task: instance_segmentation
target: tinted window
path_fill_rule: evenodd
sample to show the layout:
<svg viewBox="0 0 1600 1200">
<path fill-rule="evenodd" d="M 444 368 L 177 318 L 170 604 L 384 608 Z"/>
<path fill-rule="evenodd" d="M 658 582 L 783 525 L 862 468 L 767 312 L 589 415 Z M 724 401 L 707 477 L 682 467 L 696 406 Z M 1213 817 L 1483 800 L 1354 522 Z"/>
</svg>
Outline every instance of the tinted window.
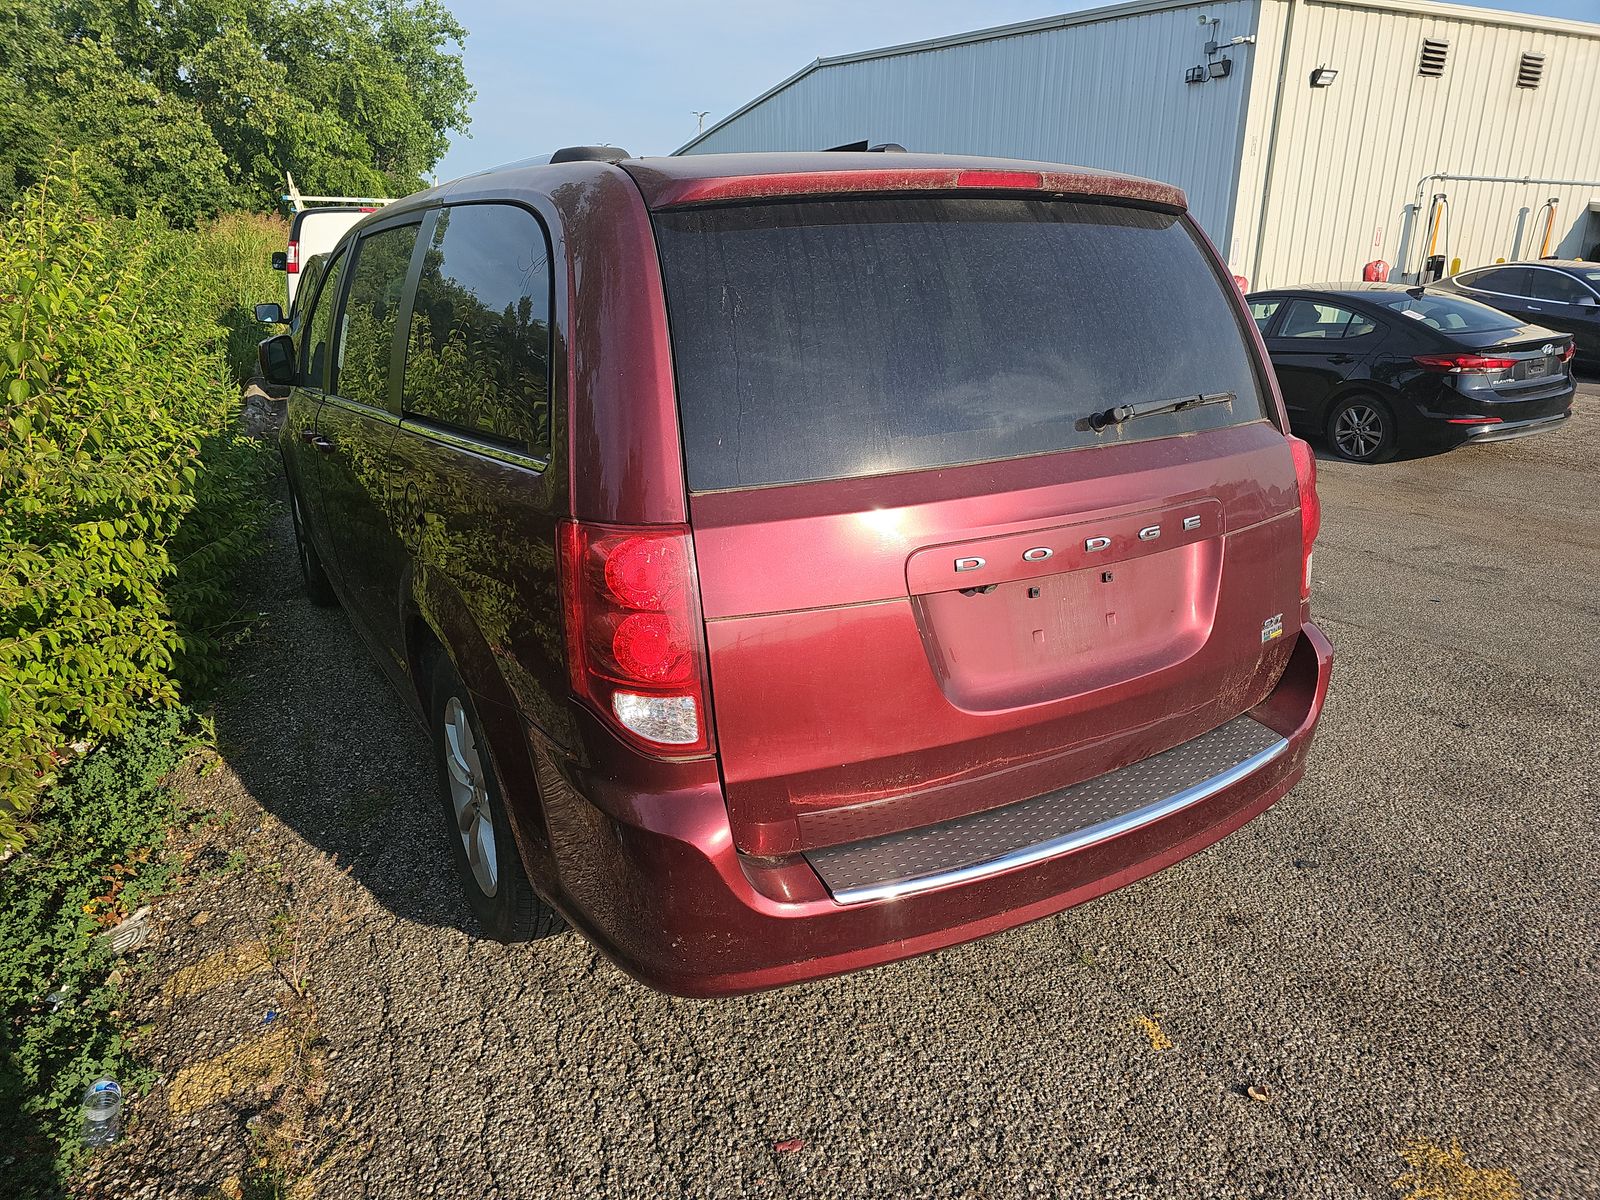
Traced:
<svg viewBox="0 0 1600 1200">
<path fill-rule="evenodd" d="M 315 293 L 316 297 L 309 321 L 307 334 L 303 341 L 302 373 L 307 386 L 322 389 L 326 387 L 326 374 L 329 348 L 340 282 L 346 257 L 342 252 L 333 259 Z"/>
<path fill-rule="evenodd" d="M 1485 304 L 1463 298 L 1436 293 L 1424 293 L 1419 299 L 1403 291 L 1374 292 L 1364 297 L 1367 301 L 1434 329 L 1446 332 L 1478 332 L 1517 327 L 1516 319 Z"/>
<path fill-rule="evenodd" d="M 1289 305 L 1276 336 L 1285 338 L 1344 339 L 1359 337 L 1373 332 L 1377 327 L 1372 320 L 1347 308 L 1320 301 L 1296 300 Z"/>
<path fill-rule="evenodd" d="M 721 207 L 660 214 L 656 219 L 667 290 L 689 484 L 701 490 L 906 471 L 1177 434 L 1261 419 L 1265 412 L 1226 277 L 1219 278 L 1183 218 L 1130 207 L 1046 200 L 902 198 Z M 1125 422 L 1095 434 L 1082 419 L 1113 406 L 1200 394 L 1233 393 L 1234 401 Z"/>
<path fill-rule="evenodd" d="M 1282 305 L 1283 301 L 1279 298 L 1270 300 L 1253 300 L 1249 302 L 1251 314 L 1259 329 L 1264 333 L 1273 316 Z"/>
<path fill-rule="evenodd" d="M 549 320 L 551 277 L 548 245 L 542 226 L 530 213 L 507 205 L 466 205 L 439 213 L 418 284 L 409 334 L 403 404 L 406 412 L 544 452 L 549 443 Z"/>
<path fill-rule="evenodd" d="M 349 291 L 342 311 L 335 387 L 339 395 L 382 409 L 388 406 L 390 361 L 405 278 L 420 226 L 408 225 L 383 230 L 362 238 L 357 244 Z"/>
<path fill-rule="evenodd" d="M 1532 298 L 1562 303 L 1575 303 L 1583 296 L 1588 294 L 1586 289 L 1571 277 L 1557 271 L 1546 269 L 1535 269 L 1530 272 L 1531 277 L 1529 294 Z"/>
<path fill-rule="evenodd" d="M 1525 268 L 1494 268 L 1484 271 L 1471 274 L 1463 277 L 1463 282 L 1476 289 L 1518 296 L 1527 294 L 1529 270 Z"/>
<path fill-rule="evenodd" d="M 1600 290 L 1600 269 L 1583 268 L 1578 271 L 1578 277 L 1583 280 L 1593 289 Z"/>
</svg>

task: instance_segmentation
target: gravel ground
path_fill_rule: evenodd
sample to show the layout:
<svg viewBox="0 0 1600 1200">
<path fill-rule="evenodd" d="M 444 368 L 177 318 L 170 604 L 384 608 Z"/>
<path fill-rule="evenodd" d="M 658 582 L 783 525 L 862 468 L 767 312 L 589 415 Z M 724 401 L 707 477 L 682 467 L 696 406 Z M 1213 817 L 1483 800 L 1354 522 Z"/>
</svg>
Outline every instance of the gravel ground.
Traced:
<svg viewBox="0 0 1600 1200">
<path fill-rule="evenodd" d="M 1571 426 L 1554 436 L 1365 468 L 1324 460 L 1315 607 L 1337 650 L 1335 682 L 1307 779 L 1289 797 L 1225 842 L 1144 882 L 1051 920 L 922 959 L 785 991 L 714 1003 L 666 998 L 630 981 L 572 934 L 509 949 L 477 938 L 448 867 L 425 741 L 340 615 L 304 602 L 283 521 L 259 580 L 265 627 L 238 663 L 242 682 L 218 713 L 221 767 L 184 784 L 224 818 L 189 849 L 208 877 L 161 904 L 133 1004 L 162 1081 L 135 1106 L 131 1135 L 81 1183 L 86 1195 L 146 1196 L 1397 1197 L 1600 1197 L 1597 754 L 1600 386 L 1588 385 Z"/>
</svg>

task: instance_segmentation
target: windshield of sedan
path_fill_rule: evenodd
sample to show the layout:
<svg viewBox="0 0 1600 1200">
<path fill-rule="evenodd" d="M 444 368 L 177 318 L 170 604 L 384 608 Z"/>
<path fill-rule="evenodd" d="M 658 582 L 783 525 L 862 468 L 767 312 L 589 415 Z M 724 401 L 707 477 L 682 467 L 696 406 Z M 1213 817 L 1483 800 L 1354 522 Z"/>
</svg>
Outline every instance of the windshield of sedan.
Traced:
<svg viewBox="0 0 1600 1200">
<path fill-rule="evenodd" d="M 1364 295 L 1364 299 L 1385 309 L 1417 321 L 1430 328 L 1448 333 L 1474 333 L 1517 327 L 1519 322 L 1501 311 L 1468 299 L 1431 293 L 1416 297 L 1408 291 L 1375 292 Z"/>
</svg>

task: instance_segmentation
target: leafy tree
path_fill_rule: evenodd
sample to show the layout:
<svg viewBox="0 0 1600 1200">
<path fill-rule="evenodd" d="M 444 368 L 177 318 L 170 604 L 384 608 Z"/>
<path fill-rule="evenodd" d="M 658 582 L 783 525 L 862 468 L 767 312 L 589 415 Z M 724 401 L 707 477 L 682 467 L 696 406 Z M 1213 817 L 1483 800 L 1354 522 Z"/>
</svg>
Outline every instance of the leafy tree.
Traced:
<svg viewBox="0 0 1600 1200">
<path fill-rule="evenodd" d="M 449 132 L 465 130 L 471 95 L 458 50 L 467 33 L 437 0 L 12 0 L 0 0 L 0 184 L 14 192 L 35 184 L 53 153 L 78 150 L 89 189 L 112 211 L 129 212 L 156 202 L 183 224 L 225 207 L 272 208 L 288 170 L 307 192 L 399 195 L 417 188 L 448 147 Z"/>
</svg>

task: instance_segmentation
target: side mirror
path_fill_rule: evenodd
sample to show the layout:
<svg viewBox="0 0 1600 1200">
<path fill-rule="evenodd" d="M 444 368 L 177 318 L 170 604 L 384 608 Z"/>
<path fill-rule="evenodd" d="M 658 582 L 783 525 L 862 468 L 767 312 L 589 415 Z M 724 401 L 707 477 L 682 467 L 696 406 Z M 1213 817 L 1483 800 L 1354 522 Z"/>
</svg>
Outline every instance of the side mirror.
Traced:
<svg viewBox="0 0 1600 1200">
<path fill-rule="evenodd" d="M 272 269 L 280 271 L 286 271 L 288 258 L 287 252 L 281 251 L 272 253 L 270 261 Z"/>
<path fill-rule="evenodd" d="M 1576 306 L 1584 308 L 1595 308 L 1600 307 L 1600 299 L 1596 299 L 1593 295 L 1585 295 L 1576 300 Z"/>
<path fill-rule="evenodd" d="M 256 321 L 263 324 L 284 324 L 288 322 L 283 312 L 281 305 L 275 302 L 255 304 L 253 312 Z"/>
<path fill-rule="evenodd" d="M 295 351 L 293 339 L 286 333 L 262 340 L 258 345 L 258 362 L 262 376 L 269 382 L 282 385 L 292 384 L 295 379 Z"/>
</svg>

